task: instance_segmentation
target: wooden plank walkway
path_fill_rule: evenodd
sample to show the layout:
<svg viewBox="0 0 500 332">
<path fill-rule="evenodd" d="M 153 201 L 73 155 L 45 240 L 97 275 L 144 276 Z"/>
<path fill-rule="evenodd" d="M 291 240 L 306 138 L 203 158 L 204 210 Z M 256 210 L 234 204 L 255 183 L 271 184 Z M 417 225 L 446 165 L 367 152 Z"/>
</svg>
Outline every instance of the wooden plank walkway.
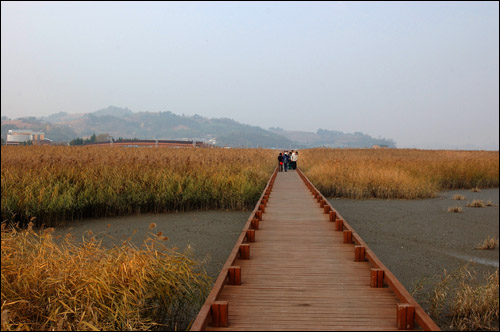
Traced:
<svg viewBox="0 0 500 332">
<path fill-rule="evenodd" d="M 241 236 L 242 242 L 237 244 L 191 330 L 387 330 L 412 329 L 415 313 L 415 303 L 419 310 L 418 315 L 422 316 L 421 308 L 414 302 L 398 308 L 398 304 L 410 302 L 399 299 L 399 294 L 389 287 L 384 279 L 374 280 L 381 272 L 373 269 L 373 260 L 366 261 L 366 244 L 356 249 L 352 241 L 359 242 L 358 235 L 346 227 L 347 223 L 339 224 L 337 213 L 311 185 L 300 177 L 299 171 L 278 172 L 268 185 L 267 195 L 266 190 Z M 437 330 L 437 326 L 428 317 L 424 317 L 423 328 Z"/>
</svg>

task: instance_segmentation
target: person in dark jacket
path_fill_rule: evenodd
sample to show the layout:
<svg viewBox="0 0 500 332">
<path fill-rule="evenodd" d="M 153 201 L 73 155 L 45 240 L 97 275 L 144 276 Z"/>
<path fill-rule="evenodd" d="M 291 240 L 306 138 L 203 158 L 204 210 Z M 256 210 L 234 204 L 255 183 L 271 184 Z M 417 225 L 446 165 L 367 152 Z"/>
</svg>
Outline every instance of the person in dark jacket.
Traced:
<svg viewBox="0 0 500 332">
<path fill-rule="evenodd" d="M 289 166 L 289 160 L 290 162 L 289 156 L 287 151 L 285 151 L 283 157 L 283 162 L 284 170 L 286 173 Z"/>
<path fill-rule="evenodd" d="M 283 170 L 283 157 L 282 153 L 279 153 L 278 159 L 279 165 L 279 172 L 282 172 Z"/>
</svg>

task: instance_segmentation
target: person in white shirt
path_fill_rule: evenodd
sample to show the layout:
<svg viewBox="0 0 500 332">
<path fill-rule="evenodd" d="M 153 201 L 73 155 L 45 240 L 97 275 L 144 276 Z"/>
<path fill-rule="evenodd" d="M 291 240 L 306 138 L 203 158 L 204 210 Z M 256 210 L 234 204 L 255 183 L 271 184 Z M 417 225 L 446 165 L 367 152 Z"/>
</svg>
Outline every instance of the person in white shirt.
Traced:
<svg viewBox="0 0 500 332">
<path fill-rule="evenodd" d="M 298 154 L 296 151 L 293 151 L 291 155 L 291 161 L 292 169 L 295 170 L 297 166 Z"/>
</svg>

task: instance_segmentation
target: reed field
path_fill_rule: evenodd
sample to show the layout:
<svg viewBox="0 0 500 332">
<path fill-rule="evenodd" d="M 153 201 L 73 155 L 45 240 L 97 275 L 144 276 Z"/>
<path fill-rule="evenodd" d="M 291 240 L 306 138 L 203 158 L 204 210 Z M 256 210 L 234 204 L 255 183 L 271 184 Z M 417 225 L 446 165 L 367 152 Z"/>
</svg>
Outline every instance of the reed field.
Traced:
<svg viewBox="0 0 500 332">
<path fill-rule="evenodd" d="M 84 218 L 140 213 L 212 209 L 245 209 L 253 207 L 277 163 L 278 151 L 258 149 L 194 149 L 91 147 L 62 147 L 46 146 L 16 147 L 2 147 L 1 168 L 2 198 L 1 202 L 2 220 L 10 220 L 24 225 L 34 216 L 36 225 L 52 226 L 60 222 Z M 434 197 L 440 190 L 499 187 L 499 153 L 483 151 L 439 151 L 400 149 L 318 149 L 300 150 L 298 165 L 325 196 L 352 198 L 397 198 L 410 199 Z"/>
<path fill-rule="evenodd" d="M 499 186 L 499 151 L 444 151 L 404 149 L 334 149 L 318 148 L 299 151 L 299 166 L 318 189 L 326 196 L 360 199 L 373 198 L 388 198 L 412 199 L 434 197 L 441 190 L 490 188 Z"/>
<path fill-rule="evenodd" d="M 139 249 L 126 241 L 119 247 L 106 249 L 90 234 L 83 244 L 73 242 L 71 236 L 55 241 L 52 226 L 88 217 L 101 217 L 139 213 L 218 209 L 248 209 L 254 206 L 277 164 L 278 150 L 250 149 L 151 148 L 26 146 L 5 146 L 1 148 L 2 274 L 2 330 L 122 330 L 187 329 L 194 310 L 200 307 L 210 289 L 210 280 L 190 256 L 165 247 L 163 234 L 152 234 Z M 499 152 L 453 151 L 342 149 L 309 149 L 300 151 L 298 165 L 325 196 L 353 198 L 400 198 L 409 199 L 433 197 L 441 190 L 499 187 Z M 488 306 L 495 305 L 496 311 L 484 313 L 478 308 L 472 317 L 462 310 L 466 301 L 479 302 L 474 296 L 484 294 L 483 289 L 457 295 L 453 303 L 454 325 L 462 328 L 489 328 L 486 323 L 491 317 L 498 320 L 498 272 L 492 279 L 488 292 L 497 296 L 487 300 Z M 8 226 L 6 222 L 17 224 L 24 229 Z"/>
<path fill-rule="evenodd" d="M 1 234 L 1 331 L 26 330 L 44 331 L 119 330 L 179 330 L 188 328 L 193 315 L 201 306 L 210 289 L 210 279 L 190 256 L 167 248 L 163 243 L 164 237 L 153 234 L 146 240 L 143 247 L 138 248 L 127 242 L 118 247 L 106 249 L 90 235 L 82 244 L 73 241 L 70 234 L 62 241 L 55 241 L 52 234 L 53 228 L 33 231 L 31 222 L 25 230 L 7 227 L 3 222 Z"/>
<path fill-rule="evenodd" d="M 99 217 L 139 213 L 215 209 L 242 209 L 253 208 L 275 167 L 275 151 L 259 149 L 135 148 L 105 147 L 76 147 L 34 146 L 28 147 L 4 146 L 1 150 L 1 209 L 2 219 L 26 225 L 34 216 L 36 225 L 54 226 L 61 222 L 90 217 Z"/>
</svg>

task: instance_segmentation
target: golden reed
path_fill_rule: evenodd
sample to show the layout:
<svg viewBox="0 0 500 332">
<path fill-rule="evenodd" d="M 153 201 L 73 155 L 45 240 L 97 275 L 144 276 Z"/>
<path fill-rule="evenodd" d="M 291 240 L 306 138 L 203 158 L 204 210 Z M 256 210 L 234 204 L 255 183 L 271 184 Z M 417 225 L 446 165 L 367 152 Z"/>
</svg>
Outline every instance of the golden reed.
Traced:
<svg viewBox="0 0 500 332">
<path fill-rule="evenodd" d="M 152 234 L 139 249 L 126 241 L 119 247 L 106 249 L 92 237 L 81 243 L 74 242 L 69 234 L 63 239 L 55 241 L 51 228 L 34 232 L 31 222 L 26 229 L 7 228 L 3 222 L 1 234 L 1 304 L 2 331 L 21 330 L 43 330 L 47 331 L 78 330 L 175 330 L 187 328 L 192 318 L 192 311 L 200 308 L 210 289 L 210 279 L 191 257 L 165 247 L 162 237 Z"/>
<path fill-rule="evenodd" d="M 144 212 L 160 212 L 180 210 L 233 209 L 251 208 L 258 199 L 275 167 L 274 152 L 270 150 L 254 149 L 146 148 L 98 147 L 67 147 L 45 146 L 22 147 L 4 146 L 1 150 L 1 206 L 2 220 L 10 220 L 25 225 L 34 216 L 36 225 L 54 226 L 60 221 L 69 221 L 86 217 L 95 217 L 130 214 Z"/>
<path fill-rule="evenodd" d="M 319 190 L 326 196 L 340 197 L 361 199 L 366 198 L 395 198 L 410 199 L 434 197 L 438 191 L 452 189 L 466 189 L 478 187 L 484 188 L 499 187 L 499 151 L 445 151 L 402 149 L 335 149 L 319 148 L 299 151 L 299 166 Z"/>
</svg>

